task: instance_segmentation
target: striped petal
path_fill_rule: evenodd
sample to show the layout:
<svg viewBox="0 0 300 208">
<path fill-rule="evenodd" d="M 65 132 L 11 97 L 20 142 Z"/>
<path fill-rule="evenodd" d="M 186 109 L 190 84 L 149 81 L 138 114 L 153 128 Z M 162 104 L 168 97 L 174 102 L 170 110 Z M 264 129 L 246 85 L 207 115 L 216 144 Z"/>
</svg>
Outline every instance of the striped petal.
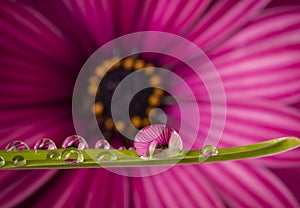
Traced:
<svg viewBox="0 0 300 208">
<path fill-rule="evenodd" d="M 258 1 L 252 0 L 244 2 L 226 1 L 220 1 L 213 5 L 201 19 L 199 22 L 194 25 L 194 29 L 190 32 L 189 39 L 191 40 L 201 48 L 205 51 L 210 50 L 218 45 L 231 36 L 239 29 L 257 15 L 270 1 Z"/>
<path fill-rule="evenodd" d="M 238 162 L 223 162 L 225 163 L 203 165 L 201 169 L 205 175 L 207 177 L 215 184 L 215 188 L 222 194 L 224 200 L 229 207 L 241 207 L 245 208 L 250 207 L 259 207 L 263 208 L 268 207 L 299 207 L 297 200 L 287 187 L 273 174 L 269 171 L 260 167 L 251 166 Z"/>
<path fill-rule="evenodd" d="M 219 108 L 215 109 L 211 109 L 210 103 L 199 102 L 200 118 L 200 122 L 199 126 L 195 126 L 195 124 L 185 124 L 190 130 L 190 132 L 199 130 L 197 138 L 193 144 L 189 143 L 194 141 L 189 132 L 182 132 L 186 135 L 181 135 L 184 144 L 192 147 L 198 149 L 202 147 L 207 138 L 207 142 L 216 142 L 217 138 L 211 139 L 208 135 L 210 128 L 214 129 L 211 135 L 215 136 L 222 135 L 218 143 L 218 147 L 230 147 L 246 145 L 260 142 L 276 138 L 291 136 L 295 136 L 300 138 L 300 131 L 298 127 L 300 122 L 300 115 L 299 110 L 273 102 L 267 101 L 254 101 L 240 102 L 228 102 L 226 109 Z M 271 167 L 279 167 L 298 166 L 300 157 L 300 148 L 270 157 L 262 158 L 258 160 L 245 160 L 248 162 L 258 163 Z M 223 131 L 219 128 L 222 121 L 220 117 L 215 118 L 217 122 L 212 123 L 212 111 L 221 112 L 225 110 L 226 112 L 226 118 L 225 127 Z M 168 115 L 174 120 L 181 120 L 180 113 L 176 107 L 168 107 Z M 185 104 L 182 106 L 188 108 L 189 104 Z"/>
<path fill-rule="evenodd" d="M 13 173 L 10 171 L 1 171 L 1 176 L 0 183 L 1 187 L 6 187 L 1 190 L 0 195 L 0 200 L 1 206 L 6 207 L 15 207 L 21 204 L 24 206 L 24 201 L 29 197 L 36 194 L 37 190 L 42 189 L 44 190 L 45 185 L 49 182 L 48 181 L 59 171 L 55 170 L 32 171 L 29 170 L 25 171 L 16 171 Z M 32 207 L 31 205 L 28 206 Z"/>
<path fill-rule="evenodd" d="M 1 54 L 1 58 L 5 59 L 7 55 L 13 56 L 15 60 L 22 59 L 26 59 L 43 66 L 48 65 L 54 68 L 58 68 L 63 71 L 69 71 L 75 66 L 78 59 L 78 50 L 75 50 L 71 43 L 67 40 L 66 36 L 59 31 L 58 28 L 36 11 L 30 8 L 15 2 L 5 1 L 1 1 L 1 5 L 0 9 L 1 13 L 0 18 L 0 33 L 1 53 L 6 55 L 3 58 Z"/>
<path fill-rule="evenodd" d="M 135 207 L 224 207 L 224 206 L 221 200 L 210 183 L 202 174 L 200 170 L 195 166 L 181 166 L 179 167 L 175 167 L 165 172 L 158 175 L 140 179 L 133 178 L 132 181 L 135 187 L 140 187 L 140 190 L 144 191 L 134 191 L 134 203 Z"/>
<path fill-rule="evenodd" d="M 254 98 L 260 98 L 281 101 L 287 103 L 292 103 L 300 99 L 300 85 L 297 83 L 300 78 L 300 62 L 298 58 L 300 49 L 300 8 L 292 8 L 281 11 L 273 10 L 255 20 L 212 54 L 210 56 L 220 75 L 229 99 L 240 100 L 244 100 Z"/>
</svg>

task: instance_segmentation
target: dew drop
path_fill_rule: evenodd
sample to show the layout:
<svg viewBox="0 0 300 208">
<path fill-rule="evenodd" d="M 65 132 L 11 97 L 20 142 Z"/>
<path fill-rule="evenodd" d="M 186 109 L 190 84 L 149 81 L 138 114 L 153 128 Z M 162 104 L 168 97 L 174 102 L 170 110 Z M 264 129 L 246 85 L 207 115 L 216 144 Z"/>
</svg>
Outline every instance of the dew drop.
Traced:
<svg viewBox="0 0 300 208">
<path fill-rule="evenodd" d="M 109 151 L 104 151 L 100 153 L 99 153 L 96 158 L 96 161 L 99 163 L 104 162 L 108 162 L 117 160 L 117 156 L 113 153 Z"/>
<path fill-rule="evenodd" d="M 0 157 L 0 167 L 3 167 L 5 164 L 5 160 L 1 155 Z"/>
<path fill-rule="evenodd" d="M 84 161 L 84 157 L 81 151 L 80 151 L 76 149 L 67 149 L 62 152 L 62 156 L 61 156 L 63 161 L 68 163 L 71 164 L 75 164 L 82 163 Z"/>
<path fill-rule="evenodd" d="M 63 148 L 65 149 L 72 148 L 80 150 L 87 149 L 88 147 L 88 145 L 84 138 L 80 137 L 82 136 L 75 135 L 74 135 L 67 137 L 64 141 L 62 147 Z"/>
<path fill-rule="evenodd" d="M 61 158 L 61 153 L 60 155 L 59 151 L 55 150 L 50 150 L 47 155 L 46 158 L 48 160 L 60 160 Z"/>
<path fill-rule="evenodd" d="M 110 145 L 107 140 L 103 139 L 101 139 L 97 141 L 95 145 L 95 148 L 98 149 L 110 149 Z"/>
<path fill-rule="evenodd" d="M 17 155 L 18 156 L 14 156 L 12 159 L 12 165 L 16 167 L 25 166 L 26 164 L 26 160 L 23 156 Z"/>
<path fill-rule="evenodd" d="M 38 140 L 35 145 L 34 148 L 34 150 L 53 150 L 57 149 L 56 145 L 55 144 L 51 139 L 47 138 L 43 138 L 39 140 Z"/>
<path fill-rule="evenodd" d="M 8 151 L 17 151 L 30 150 L 30 149 L 26 143 L 21 141 L 13 141 L 11 142 L 7 145 L 5 149 Z"/>
<path fill-rule="evenodd" d="M 177 157 L 181 152 L 183 148 L 183 144 L 180 135 L 173 129 L 165 125 L 159 124 L 155 124 L 157 125 L 153 125 L 145 127 L 137 133 L 134 140 L 135 142 L 134 144 L 136 149 L 136 153 L 144 158 L 149 157 L 146 159 L 162 158 Z"/>
<path fill-rule="evenodd" d="M 212 156 L 216 156 L 218 153 L 218 151 L 216 147 L 212 145 L 207 145 L 203 147 L 200 153 L 200 155 L 205 157 Z"/>
</svg>

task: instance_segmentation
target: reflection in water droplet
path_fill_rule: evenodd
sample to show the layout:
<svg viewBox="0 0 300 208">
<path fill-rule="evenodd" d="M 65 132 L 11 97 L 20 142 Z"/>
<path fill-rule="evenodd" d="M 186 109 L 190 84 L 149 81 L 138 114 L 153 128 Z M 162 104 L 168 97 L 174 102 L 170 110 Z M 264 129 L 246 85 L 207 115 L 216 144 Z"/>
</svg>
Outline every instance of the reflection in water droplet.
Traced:
<svg viewBox="0 0 300 208">
<path fill-rule="evenodd" d="M 68 163 L 71 164 L 75 164 L 80 163 L 84 161 L 84 157 L 81 151 L 80 151 L 76 149 L 67 149 L 62 152 L 62 156 L 61 156 L 63 161 Z"/>
<path fill-rule="evenodd" d="M 110 145 L 108 141 L 104 139 L 101 139 L 97 141 L 95 145 L 95 148 L 98 149 L 110 149 Z"/>
<path fill-rule="evenodd" d="M 212 156 L 216 156 L 218 153 L 218 151 L 216 147 L 212 145 L 207 145 L 203 147 L 201 151 L 200 155 L 204 157 Z"/>
<path fill-rule="evenodd" d="M 102 152 L 101 152 L 97 155 L 96 160 L 98 163 L 103 162 L 108 162 L 117 160 L 117 158 L 115 154 L 109 151 L 104 151 Z"/>
<path fill-rule="evenodd" d="M 55 144 L 51 139 L 47 138 L 43 138 L 39 140 L 38 140 L 35 145 L 34 148 L 34 150 L 53 150 L 57 149 L 56 145 Z"/>
<path fill-rule="evenodd" d="M 143 159 L 148 156 L 148 159 L 176 157 L 180 155 L 181 151 L 183 148 L 183 144 L 181 138 L 177 132 L 173 129 L 165 125 L 158 124 L 145 127 L 136 134 L 134 141 L 135 141 L 134 145 L 136 149 L 136 153 L 140 156 L 143 156 Z"/>
<path fill-rule="evenodd" d="M 148 159 L 152 159 L 154 152 L 158 144 L 158 142 L 154 140 L 154 141 L 151 142 L 149 146 L 148 155 L 146 155 L 150 158 Z"/>
<path fill-rule="evenodd" d="M 13 141 L 11 142 L 7 145 L 5 149 L 8 151 L 17 151 L 30 150 L 30 149 L 27 144 L 21 141 Z"/>
<path fill-rule="evenodd" d="M 16 167 L 25 166 L 26 164 L 26 159 L 22 156 L 18 155 L 14 157 L 13 157 L 12 161 L 12 165 Z"/>
<path fill-rule="evenodd" d="M 46 157 L 47 160 L 60 160 L 61 158 L 61 153 L 60 155 L 59 151 L 55 150 L 50 150 L 52 151 L 49 151 Z"/>
<path fill-rule="evenodd" d="M 74 135 L 67 137 L 64 141 L 62 147 L 62 148 L 66 149 L 70 148 L 74 148 L 80 150 L 87 149 L 88 147 L 88 145 L 84 138 L 80 137 L 82 136 L 75 135 Z"/>
<path fill-rule="evenodd" d="M 5 160 L 1 155 L 0 157 L 0 167 L 3 167 L 5 164 Z"/>
</svg>

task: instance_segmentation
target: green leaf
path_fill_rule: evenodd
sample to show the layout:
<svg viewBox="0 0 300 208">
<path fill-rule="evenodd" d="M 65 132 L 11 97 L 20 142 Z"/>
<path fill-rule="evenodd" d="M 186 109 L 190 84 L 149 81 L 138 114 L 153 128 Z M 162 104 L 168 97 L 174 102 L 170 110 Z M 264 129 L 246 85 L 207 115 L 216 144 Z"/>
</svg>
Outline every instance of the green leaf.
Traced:
<svg viewBox="0 0 300 208">
<path fill-rule="evenodd" d="M 204 157 L 200 155 L 200 150 L 182 150 L 180 154 L 175 157 L 154 159 L 150 160 L 145 160 L 139 157 L 136 154 L 134 150 L 107 150 L 89 149 L 80 151 L 84 155 L 84 160 L 82 163 L 72 164 L 67 163 L 59 159 L 47 159 L 47 155 L 50 150 L 41 150 L 37 151 L 33 150 L 21 151 L 14 152 L 16 151 L 9 152 L 5 150 L 0 150 L 0 155 L 5 161 L 5 165 L 0 168 L 1 169 L 32 169 L 55 168 L 65 169 L 68 168 L 100 168 L 104 166 L 107 167 L 121 167 L 144 166 L 169 165 L 176 164 L 196 164 L 210 162 L 215 162 L 253 158 L 268 156 L 291 150 L 300 146 L 300 140 L 295 137 L 288 137 L 284 138 L 275 139 L 260 143 L 244 146 L 228 148 L 219 148 L 216 156 Z M 118 160 L 100 162 L 98 163 L 96 159 L 99 154 L 103 154 L 104 152 L 109 154 L 114 153 Z M 12 159 L 17 155 L 24 157 L 26 160 L 26 165 L 17 167 L 12 165 Z M 61 154 L 65 149 L 58 149 L 57 151 Z"/>
</svg>

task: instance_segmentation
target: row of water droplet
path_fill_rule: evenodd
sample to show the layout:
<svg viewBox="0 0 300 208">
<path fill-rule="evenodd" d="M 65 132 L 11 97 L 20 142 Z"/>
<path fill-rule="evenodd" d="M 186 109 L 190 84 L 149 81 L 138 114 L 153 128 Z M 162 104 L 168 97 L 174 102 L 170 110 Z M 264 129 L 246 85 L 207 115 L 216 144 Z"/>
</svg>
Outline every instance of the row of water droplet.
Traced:
<svg viewBox="0 0 300 208">
<path fill-rule="evenodd" d="M 81 150 L 88 149 L 88 145 L 84 138 L 77 135 L 73 135 L 66 138 L 63 143 L 61 148 L 66 149 L 61 153 L 58 151 L 55 142 L 48 138 L 43 138 L 37 141 L 34 147 L 34 151 L 35 149 L 37 154 L 39 150 L 50 150 L 46 156 L 46 160 L 61 160 L 67 163 L 72 164 L 82 163 L 85 159 Z M 21 141 L 13 141 L 7 145 L 6 150 L 9 151 L 19 151 L 30 150 L 29 146 L 25 142 Z M 102 162 L 113 161 L 117 159 L 116 155 L 109 151 L 100 152 L 96 158 L 96 162 Z M 26 165 L 27 163 L 26 159 L 22 155 L 17 155 L 12 158 L 12 165 L 15 167 L 21 167 Z M 95 145 L 95 149 L 100 149 L 107 150 L 111 149 L 110 143 L 104 139 L 99 139 Z M 0 155 L 0 167 L 3 167 L 5 164 L 5 159 Z M 121 147 L 118 149 L 122 150 L 126 149 L 125 147 Z M 132 147 L 128 150 L 135 150 Z"/>
<path fill-rule="evenodd" d="M 67 163 L 72 164 L 76 164 L 81 163 L 85 160 L 83 154 L 80 150 L 88 149 L 88 145 L 84 138 L 77 135 L 73 135 L 66 138 L 63 143 L 61 147 L 65 150 L 61 153 L 57 150 L 56 144 L 50 139 L 46 138 L 40 139 L 34 146 L 34 151 L 35 149 L 37 154 L 39 150 L 50 150 L 46 156 L 46 160 L 60 160 Z M 107 150 L 112 149 L 109 143 L 104 139 L 99 139 L 95 145 L 95 149 L 101 149 L 106 150 L 99 153 L 95 159 L 95 161 L 99 163 L 113 161 L 117 160 L 117 156 L 112 152 Z M 27 144 L 21 141 L 13 141 L 7 145 L 6 150 L 9 151 L 19 151 L 30 150 Z M 215 156 L 219 153 L 215 146 L 209 145 L 205 145 L 200 152 L 200 157 L 204 157 Z M 19 167 L 26 166 L 27 162 L 25 158 L 21 155 L 17 155 L 13 157 L 11 162 L 14 167 Z M 5 164 L 5 159 L 0 155 L 0 167 L 3 167 Z M 119 150 L 123 150 L 127 148 L 124 147 L 120 147 Z M 135 150 L 132 146 L 129 150 Z"/>
</svg>

